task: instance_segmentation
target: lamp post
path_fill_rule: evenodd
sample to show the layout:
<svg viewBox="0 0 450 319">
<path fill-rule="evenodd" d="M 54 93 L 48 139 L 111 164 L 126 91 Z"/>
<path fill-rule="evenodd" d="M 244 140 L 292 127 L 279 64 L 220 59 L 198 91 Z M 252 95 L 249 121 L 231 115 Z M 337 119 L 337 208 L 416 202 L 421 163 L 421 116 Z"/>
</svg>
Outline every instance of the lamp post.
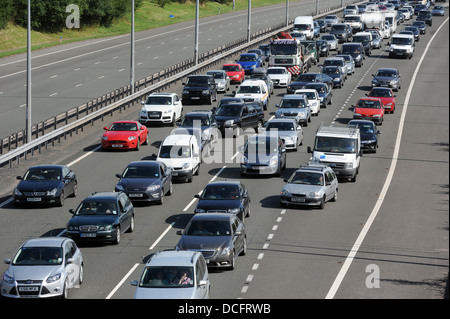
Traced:
<svg viewBox="0 0 450 319">
<path fill-rule="evenodd" d="M 135 92 L 135 50 L 134 29 L 134 8 L 135 10 L 134 4 L 134 0 L 132 0 L 131 3 L 131 44 L 130 65 L 130 79 L 131 93 L 134 94 Z"/>
<path fill-rule="evenodd" d="M 247 34 L 247 41 L 250 42 L 251 38 L 250 31 L 251 33 L 251 0 L 248 0 L 248 17 Z"/>
<path fill-rule="evenodd" d="M 197 65 L 198 63 L 198 42 L 199 24 L 199 0 L 196 0 L 196 9 L 195 24 L 195 28 L 194 47 L 194 65 Z"/>
<path fill-rule="evenodd" d="M 28 0 L 27 7 L 27 81 L 26 104 L 26 143 L 31 143 L 31 135 L 32 131 L 31 126 L 31 11 L 30 0 Z"/>
</svg>

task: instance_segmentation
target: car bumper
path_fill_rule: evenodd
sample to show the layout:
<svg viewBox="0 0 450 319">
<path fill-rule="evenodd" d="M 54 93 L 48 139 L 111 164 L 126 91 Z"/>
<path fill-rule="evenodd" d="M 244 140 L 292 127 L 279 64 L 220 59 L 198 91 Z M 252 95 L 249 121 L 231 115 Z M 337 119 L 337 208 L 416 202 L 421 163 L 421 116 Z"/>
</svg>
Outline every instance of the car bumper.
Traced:
<svg viewBox="0 0 450 319">
<path fill-rule="evenodd" d="M 103 241 L 115 241 L 116 239 L 116 230 L 105 231 L 85 232 L 76 231 L 67 229 L 66 232 L 67 236 L 78 242 Z"/>
<path fill-rule="evenodd" d="M 276 173 L 278 169 L 278 165 L 247 165 L 241 164 L 240 166 L 241 174 L 254 175 L 271 175 Z"/>
<path fill-rule="evenodd" d="M 378 124 L 381 124 L 383 121 L 383 117 L 373 117 L 357 116 L 353 115 L 353 119 L 363 120 L 367 120 L 372 121 Z"/>
<path fill-rule="evenodd" d="M 138 141 L 137 139 L 129 142 L 118 141 L 116 142 L 111 142 L 102 140 L 101 143 L 102 149 L 132 149 L 136 148 Z"/>
<path fill-rule="evenodd" d="M 193 174 L 193 172 L 191 169 L 187 170 L 182 169 L 178 168 L 172 168 L 172 179 L 175 180 L 184 180 L 192 178 Z"/>
<path fill-rule="evenodd" d="M 124 191 L 130 199 L 131 201 L 136 202 L 134 201 L 144 202 L 148 202 L 159 201 L 161 198 L 161 194 L 160 190 L 152 192 L 136 191 Z M 117 192 L 121 190 L 115 189 L 116 193 Z"/>
<path fill-rule="evenodd" d="M 53 298 L 62 296 L 64 292 L 64 277 L 60 277 L 62 278 L 57 281 L 52 283 L 46 283 L 45 280 L 40 283 L 36 284 L 20 284 L 15 281 L 14 283 L 10 284 L 3 282 L 1 286 L 1 293 L 2 297 L 13 298 Z"/>
<path fill-rule="evenodd" d="M 319 206 L 321 203 L 322 198 L 311 198 L 307 197 L 287 196 L 281 196 L 280 199 L 280 203 L 285 204 L 295 205 L 304 206 Z"/>
<path fill-rule="evenodd" d="M 55 204 L 58 202 L 58 198 L 60 194 L 58 191 L 57 196 L 50 196 L 46 195 L 42 196 L 37 196 L 13 195 L 13 203 L 18 204 Z"/>
<path fill-rule="evenodd" d="M 142 117 L 139 118 L 139 122 L 144 125 L 150 123 L 172 123 L 173 119 L 173 115 L 165 115 L 160 118 L 156 119 L 154 119 Z"/>
</svg>

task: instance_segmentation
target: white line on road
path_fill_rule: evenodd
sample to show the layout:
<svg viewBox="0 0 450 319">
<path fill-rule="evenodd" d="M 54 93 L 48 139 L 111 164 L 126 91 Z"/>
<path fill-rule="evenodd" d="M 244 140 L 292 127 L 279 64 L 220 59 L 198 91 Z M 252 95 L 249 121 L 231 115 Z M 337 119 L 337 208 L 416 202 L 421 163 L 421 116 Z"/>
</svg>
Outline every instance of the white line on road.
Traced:
<svg viewBox="0 0 450 319">
<path fill-rule="evenodd" d="M 419 70 L 426 54 L 433 40 L 443 26 L 448 21 L 448 17 L 437 30 L 428 43 L 417 65 L 408 88 L 400 119 L 393 156 L 386 180 L 381 191 L 377 201 L 368 219 L 364 224 L 364 226 L 356 241 L 350 251 L 342 267 L 330 289 L 325 299 L 333 299 L 342 282 L 358 251 L 373 222 L 377 215 L 386 195 L 394 174 L 397 163 L 404 123 L 411 93 Z"/>
<path fill-rule="evenodd" d="M 156 240 L 150 247 L 149 250 L 152 250 L 167 233 L 173 226 L 175 223 L 176 222 L 172 222 L 166 229 Z"/>
<path fill-rule="evenodd" d="M 122 279 L 110 293 L 106 298 L 106 299 L 110 299 L 116 292 L 121 286 L 128 278 L 131 274 L 139 265 L 139 263 L 136 263 L 130 270 Z"/>
</svg>

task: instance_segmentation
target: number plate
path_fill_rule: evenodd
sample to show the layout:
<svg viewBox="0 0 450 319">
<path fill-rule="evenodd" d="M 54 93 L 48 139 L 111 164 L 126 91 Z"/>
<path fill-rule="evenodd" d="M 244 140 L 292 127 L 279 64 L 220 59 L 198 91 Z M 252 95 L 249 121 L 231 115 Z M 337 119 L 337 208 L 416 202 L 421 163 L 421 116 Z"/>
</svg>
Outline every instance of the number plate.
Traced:
<svg viewBox="0 0 450 319">
<path fill-rule="evenodd" d="M 123 145 L 121 144 L 112 144 L 112 147 L 117 148 L 123 147 Z"/>
<path fill-rule="evenodd" d="M 35 292 L 39 291 L 39 287 L 33 286 L 19 286 L 18 289 L 19 291 L 24 292 Z"/>
<path fill-rule="evenodd" d="M 27 198 L 27 201 L 32 202 L 40 202 L 41 200 L 41 198 L 39 197 L 34 197 L 30 198 Z"/>
<path fill-rule="evenodd" d="M 303 198 L 291 198 L 291 201 L 294 202 L 305 202 L 305 199 Z"/>
<path fill-rule="evenodd" d="M 178 172 L 172 172 L 172 176 L 178 176 Z"/>
<path fill-rule="evenodd" d="M 143 194 L 142 194 L 136 193 L 138 194 L 129 194 L 129 197 L 143 197 Z"/>
<path fill-rule="evenodd" d="M 80 233 L 80 237 L 96 237 L 96 233 Z"/>
<path fill-rule="evenodd" d="M 200 97 L 191 97 L 191 99 L 196 100 L 200 99 Z"/>
</svg>

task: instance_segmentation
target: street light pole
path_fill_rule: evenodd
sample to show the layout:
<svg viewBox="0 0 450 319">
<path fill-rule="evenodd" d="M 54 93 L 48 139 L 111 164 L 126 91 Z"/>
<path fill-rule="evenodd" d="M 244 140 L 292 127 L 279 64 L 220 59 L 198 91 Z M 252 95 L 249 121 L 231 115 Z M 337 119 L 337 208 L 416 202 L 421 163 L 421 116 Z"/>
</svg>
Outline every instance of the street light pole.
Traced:
<svg viewBox="0 0 450 319">
<path fill-rule="evenodd" d="M 27 9 L 27 81 L 26 104 L 26 143 L 31 143 L 31 135 L 32 131 L 31 126 L 31 11 L 30 0 L 28 0 Z"/>
<path fill-rule="evenodd" d="M 251 0 L 248 0 L 248 18 L 247 35 L 247 41 L 250 42 L 251 38 L 250 34 L 251 26 Z"/>
<path fill-rule="evenodd" d="M 197 65 L 198 63 L 198 42 L 199 24 L 199 0 L 196 0 L 196 8 L 195 25 L 195 29 L 194 48 L 194 65 Z"/>
<path fill-rule="evenodd" d="M 135 71 L 134 66 L 135 68 L 135 50 L 134 29 L 134 0 L 132 0 L 131 3 L 132 8 L 131 9 L 131 44 L 130 65 L 130 77 L 131 93 L 134 94 L 135 92 Z"/>
</svg>

